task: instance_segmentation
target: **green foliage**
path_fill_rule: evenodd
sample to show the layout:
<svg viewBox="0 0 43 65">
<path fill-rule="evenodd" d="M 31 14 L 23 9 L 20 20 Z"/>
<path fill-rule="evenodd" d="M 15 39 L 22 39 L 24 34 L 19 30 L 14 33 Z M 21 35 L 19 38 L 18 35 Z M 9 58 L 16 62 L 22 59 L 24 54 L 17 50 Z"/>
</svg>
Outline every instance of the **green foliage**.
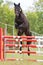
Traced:
<svg viewBox="0 0 43 65">
<path fill-rule="evenodd" d="M 43 34 L 43 0 L 38 0 L 38 1 L 34 3 L 35 8 L 35 12 L 30 12 L 28 11 L 27 13 L 27 17 L 30 23 L 31 30 L 36 32 L 40 34 Z"/>
<path fill-rule="evenodd" d="M 37 32 L 41 34 L 43 34 L 43 12 L 28 12 L 27 15 L 27 17 L 30 23 L 31 30 Z"/>
<path fill-rule="evenodd" d="M 11 26 L 7 26 L 8 28 L 8 32 L 12 34 L 10 31 L 12 30 L 12 27 L 14 24 L 14 20 L 15 16 L 14 9 L 10 9 L 8 5 L 7 4 L 3 6 L 0 5 L 0 22 L 3 23 L 7 24 L 10 25 L 8 24 L 13 25 Z M 6 25 L 2 24 L 0 26 L 1 27 L 5 28 L 5 26 Z"/>
<path fill-rule="evenodd" d="M 3 1 L 4 0 L 0 0 L 0 5 Z"/>
<path fill-rule="evenodd" d="M 8 5 L 4 5 L 3 7 L 0 7 L 0 13 L 1 17 L 0 15 L 0 21 L 8 24 L 14 24 L 14 13 L 13 9 L 10 9 Z"/>
<path fill-rule="evenodd" d="M 43 11 L 43 0 L 38 0 L 38 2 L 35 2 L 35 5 L 36 11 Z"/>
</svg>

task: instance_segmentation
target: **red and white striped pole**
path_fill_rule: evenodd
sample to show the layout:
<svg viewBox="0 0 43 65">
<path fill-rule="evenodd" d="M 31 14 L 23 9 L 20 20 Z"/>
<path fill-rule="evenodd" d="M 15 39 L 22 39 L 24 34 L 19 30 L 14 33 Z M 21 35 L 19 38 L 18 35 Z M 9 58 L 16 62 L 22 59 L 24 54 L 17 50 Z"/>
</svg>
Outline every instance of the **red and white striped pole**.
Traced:
<svg viewBox="0 0 43 65">
<path fill-rule="evenodd" d="M 16 58 L 12 58 L 8 59 L 5 60 L 9 61 L 24 61 L 25 60 L 31 62 L 29 61 L 34 62 L 43 62 L 43 60 L 36 59 L 38 60 L 34 59 L 24 59 L 20 58 L 22 59 Z"/>
<path fill-rule="evenodd" d="M 4 60 L 4 45 L 2 37 L 3 33 L 3 29 L 1 27 L 0 30 L 0 59 L 1 61 Z"/>
</svg>

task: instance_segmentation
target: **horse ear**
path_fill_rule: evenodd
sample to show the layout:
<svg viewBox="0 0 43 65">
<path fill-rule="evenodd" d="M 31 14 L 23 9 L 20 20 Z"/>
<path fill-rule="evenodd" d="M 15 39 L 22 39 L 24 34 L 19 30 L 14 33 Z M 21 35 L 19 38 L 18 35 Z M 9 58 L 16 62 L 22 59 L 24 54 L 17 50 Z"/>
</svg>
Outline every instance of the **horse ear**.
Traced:
<svg viewBox="0 0 43 65">
<path fill-rule="evenodd" d="M 15 2 L 14 5 L 16 6 Z"/>
<path fill-rule="evenodd" d="M 20 3 L 18 3 L 18 6 L 20 6 Z"/>
</svg>

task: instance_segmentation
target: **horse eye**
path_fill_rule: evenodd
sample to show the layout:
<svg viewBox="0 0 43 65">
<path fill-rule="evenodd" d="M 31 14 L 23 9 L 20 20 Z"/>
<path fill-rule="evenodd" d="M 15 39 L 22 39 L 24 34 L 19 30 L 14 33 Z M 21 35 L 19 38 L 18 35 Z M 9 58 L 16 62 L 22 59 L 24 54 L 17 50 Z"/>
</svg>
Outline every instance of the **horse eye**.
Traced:
<svg viewBox="0 0 43 65">
<path fill-rule="evenodd" d="M 21 8 L 20 11 L 21 13 Z"/>
</svg>

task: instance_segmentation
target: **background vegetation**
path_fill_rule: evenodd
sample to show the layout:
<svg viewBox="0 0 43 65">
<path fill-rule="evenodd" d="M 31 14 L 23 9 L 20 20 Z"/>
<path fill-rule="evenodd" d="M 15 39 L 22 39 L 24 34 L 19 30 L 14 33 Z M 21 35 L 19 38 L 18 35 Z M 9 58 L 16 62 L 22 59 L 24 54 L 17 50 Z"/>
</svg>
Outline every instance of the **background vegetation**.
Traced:
<svg viewBox="0 0 43 65">
<path fill-rule="evenodd" d="M 29 9 L 26 13 L 27 18 L 30 24 L 31 31 L 34 31 L 40 34 L 43 34 L 43 0 L 39 0 L 39 1 L 34 3 L 34 11 L 29 11 Z M 12 25 L 14 25 L 14 21 L 15 17 L 14 8 L 10 8 L 9 5 L 9 3 L 6 4 L 2 6 L 1 5 L 3 1 L 4 0 L 0 0 L 0 22 Z M 0 25 L 0 27 L 5 27 L 2 25 Z M 9 31 L 10 33 L 11 28 Z M 8 26 L 8 28 L 9 28 L 9 27 Z"/>
</svg>

